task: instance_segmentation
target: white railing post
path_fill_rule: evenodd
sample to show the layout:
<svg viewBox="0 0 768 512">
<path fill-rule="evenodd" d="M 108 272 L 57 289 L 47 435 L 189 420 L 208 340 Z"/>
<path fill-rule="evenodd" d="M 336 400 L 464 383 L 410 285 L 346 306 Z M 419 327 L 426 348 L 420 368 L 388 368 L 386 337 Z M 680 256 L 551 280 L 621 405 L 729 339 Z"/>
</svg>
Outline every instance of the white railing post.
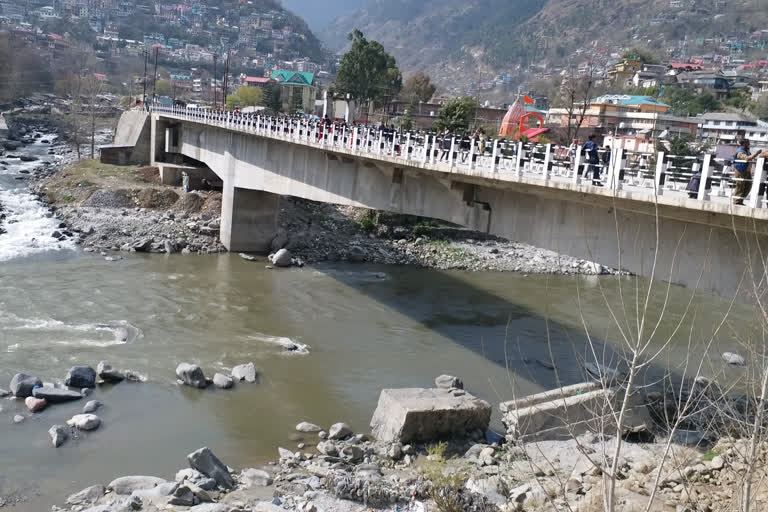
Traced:
<svg viewBox="0 0 768 512">
<path fill-rule="evenodd" d="M 429 154 L 430 140 L 431 135 L 427 134 L 425 135 L 424 144 L 424 151 L 422 155 L 422 163 L 427 163 Z"/>
<path fill-rule="evenodd" d="M 454 153 L 455 149 L 456 137 L 452 135 L 451 141 L 450 152 L 448 162 L 449 160 L 449 167 L 453 169 L 454 163 Z"/>
<path fill-rule="evenodd" d="M 347 133 L 347 128 L 345 124 L 342 130 L 342 137 L 340 142 L 342 143 L 340 145 L 343 149 L 346 145 L 346 142 L 345 144 Z"/>
<path fill-rule="evenodd" d="M 760 190 L 764 177 L 764 171 L 765 158 L 758 158 L 755 168 L 753 179 L 752 188 L 750 192 L 749 206 L 753 208 L 763 208 L 760 199 Z"/>
<path fill-rule="evenodd" d="M 493 142 L 492 153 L 491 170 L 493 173 L 497 172 L 497 162 L 496 164 L 498 154 L 498 150 L 499 140 L 495 138 Z"/>
<path fill-rule="evenodd" d="M 470 146 L 468 158 L 469 160 L 469 169 L 471 170 L 475 169 L 474 160 L 475 138 L 473 136 L 470 140 Z"/>
<path fill-rule="evenodd" d="M 411 138 L 411 132 L 409 131 L 406 136 L 405 153 L 405 160 L 408 161 L 410 160 L 410 156 Z"/>
<path fill-rule="evenodd" d="M 618 190 L 618 181 L 619 172 L 621 168 L 622 148 L 621 147 L 614 149 L 606 176 L 606 186 L 614 190 Z"/>
<path fill-rule="evenodd" d="M 523 145 L 522 141 L 519 141 L 517 145 L 516 161 L 515 170 L 515 175 L 520 177 L 522 173 L 522 169 Z"/>
<path fill-rule="evenodd" d="M 660 151 L 657 155 L 657 164 L 655 173 L 655 177 L 654 184 L 655 182 L 656 195 L 663 195 L 663 189 L 661 181 L 663 175 L 667 174 L 665 172 L 664 153 Z"/>
<path fill-rule="evenodd" d="M 430 154 L 430 162 L 434 164 L 435 163 L 437 146 L 437 142 L 438 136 L 436 135 L 434 136 L 433 137 L 432 146 L 432 150 Z"/>
<path fill-rule="evenodd" d="M 542 172 L 544 180 L 547 181 L 550 179 L 549 165 L 551 157 L 551 143 L 546 143 L 546 149 L 544 162 L 544 166 Z"/>
<path fill-rule="evenodd" d="M 574 175 L 573 173 L 572 180 L 573 184 L 577 184 L 577 185 L 581 183 L 581 163 L 582 155 L 581 151 L 582 147 L 577 145 L 576 152 L 573 163 L 573 169 Z"/>
<path fill-rule="evenodd" d="M 711 162 L 711 154 L 706 154 L 704 157 L 702 169 L 701 174 L 701 179 L 697 196 L 697 200 L 704 201 L 709 200 L 709 195 L 707 191 L 707 183 L 709 179 Z"/>
<path fill-rule="evenodd" d="M 379 129 L 379 132 L 377 144 L 375 152 L 377 154 L 381 154 L 382 150 L 383 140 L 383 131 Z"/>
</svg>

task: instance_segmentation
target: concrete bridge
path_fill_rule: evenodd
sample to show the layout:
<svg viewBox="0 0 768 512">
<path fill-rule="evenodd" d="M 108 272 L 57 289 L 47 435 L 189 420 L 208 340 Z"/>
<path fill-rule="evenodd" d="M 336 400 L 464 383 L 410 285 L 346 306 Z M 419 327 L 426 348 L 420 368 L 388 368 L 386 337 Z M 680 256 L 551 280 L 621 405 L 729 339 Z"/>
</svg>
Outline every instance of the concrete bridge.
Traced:
<svg viewBox="0 0 768 512">
<path fill-rule="evenodd" d="M 221 242 L 232 251 L 267 251 L 274 235 L 280 195 L 436 218 L 485 232 L 650 276 L 656 259 L 655 277 L 721 294 L 733 295 L 742 279 L 747 255 L 756 256 L 755 244 L 763 241 L 768 227 L 768 211 L 757 184 L 765 182 L 764 159 L 757 160 L 754 185 L 743 206 L 732 205 L 735 178 L 729 162 L 706 155 L 688 158 L 665 154 L 640 154 L 614 149 L 610 163 L 602 166 L 599 184 L 579 173 L 589 167 L 578 150 L 571 164 L 567 148 L 488 139 L 481 154 L 475 140 L 470 145 L 453 138 L 444 152 L 437 137 L 427 133 L 385 134 L 369 127 L 326 127 L 304 121 L 264 117 L 248 118 L 180 108 L 156 108 L 151 115 L 129 111 L 134 118 L 146 116 L 148 126 L 117 129 L 133 138 L 110 148 L 113 153 L 149 145 L 150 161 L 165 173 L 173 172 L 166 163 L 181 158 L 206 164 L 223 182 Z M 691 192 L 686 187 L 693 173 L 701 173 L 700 186 Z"/>
</svg>

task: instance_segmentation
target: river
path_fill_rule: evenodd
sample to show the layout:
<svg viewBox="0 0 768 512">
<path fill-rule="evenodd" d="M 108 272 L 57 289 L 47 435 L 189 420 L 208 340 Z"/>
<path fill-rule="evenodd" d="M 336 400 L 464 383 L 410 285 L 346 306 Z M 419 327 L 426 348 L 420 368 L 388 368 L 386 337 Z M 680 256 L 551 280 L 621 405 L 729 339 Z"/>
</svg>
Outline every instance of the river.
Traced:
<svg viewBox="0 0 768 512">
<path fill-rule="evenodd" d="M 48 238 L 58 222 L 13 178 L 24 164 L 12 163 L 0 177 L 0 202 L 7 208 L 8 233 L 0 236 L 0 387 L 6 388 L 13 374 L 21 370 L 49 381 L 63 379 L 70 366 L 109 360 L 116 368 L 129 368 L 147 377 L 147 382 L 98 387 L 92 397 L 105 403 L 99 414 L 105 423 L 99 430 L 52 449 L 46 430 L 79 412 L 85 401 L 52 406 L 39 414 L 29 415 L 21 401 L 0 400 L 0 497 L 24 499 L 9 509 L 21 512 L 45 510 L 85 486 L 128 474 L 152 474 L 168 478 L 185 463 L 185 454 L 206 445 L 231 467 L 245 467 L 277 458 L 277 446 L 296 447 L 289 437 L 297 423 L 304 420 L 325 425 L 344 420 L 357 431 L 366 431 L 382 387 L 428 387 L 439 373 L 459 375 L 471 392 L 494 403 L 554 386 L 558 378 L 567 383 L 582 380 L 585 339 L 576 291 L 581 289 L 581 309 L 594 337 L 617 346 L 617 335 L 598 285 L 603 285 L 609 305 L 618 306 L 615 277 L 524 276 L 519 274 L 444 272 L 405 267 L 366 265 L 329 265 L 276 271 L 229 254 L 201 256 L 131 254 L 113 263 Z M 209 375 L 252 360 L 262 372 L 258 384 L 240 384 L 232 391 L 184 389 L 176 385 L 174 369 L 180 361 L 198 362 Z M 679 333 L 665 357 L 677 363 L 685 358 L 689 336 L 703 340 L 725 304 L 712 296 L 695 300 L 699 321 L 693 331 Z M 660 333 L 672 333 L 690 292 L 675 286 Z M 284 353 L 279 341 L 288 339 L 308 346 L 307 354 Z M 713 371 L 722 366 L 719 346 L 706 357 Z M 653 319 L 660 312 L 664 293 L 657 293 L 649 306 Z M 735 323 L 746 322 L 748 311 L 737 310 Z M 20 425 L 10 421 L 16 413 L 28 416 Z M 728 347 L 730 334 L 722 336 L 721 344 Z M 553 360 L 558 373 L 547 366 Z"/>
</svg>

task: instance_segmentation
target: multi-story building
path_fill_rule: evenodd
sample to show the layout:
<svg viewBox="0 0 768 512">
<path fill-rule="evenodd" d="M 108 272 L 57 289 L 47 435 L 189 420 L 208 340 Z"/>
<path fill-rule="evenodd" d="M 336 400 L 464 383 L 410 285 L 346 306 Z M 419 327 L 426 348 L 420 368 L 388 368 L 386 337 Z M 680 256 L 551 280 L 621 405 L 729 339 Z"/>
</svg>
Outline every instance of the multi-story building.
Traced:
<svg viewBox="0 0 768 512">
<path fill-rule="evenodd" d="M 581 134 L 642 135 L 651 140 L 675 136 L 695 136 L 698 126 L 697 120 L 688 118 L 673 116 L 668 113 L 670 107 L 648 96 L 605 95 L 590 101 L 581 119 L 581 106 L 577 105 L 571 110 L 564 108 L 551 108 L 548 112 L 545 125 L 552 128 L 565 128 L 579 125 Z"/>
<path fill-rule="evenodd" d="M 742 132 L 754 144 L 763 145 L 768 142 L 768 124 L 760 122 L 737 113 L 715 112 L 701 115 L 695 118 L 698 122 L 698 139 L 711 144 L 730 143 L 738 143 L 738 133 Z"/>
</svg>

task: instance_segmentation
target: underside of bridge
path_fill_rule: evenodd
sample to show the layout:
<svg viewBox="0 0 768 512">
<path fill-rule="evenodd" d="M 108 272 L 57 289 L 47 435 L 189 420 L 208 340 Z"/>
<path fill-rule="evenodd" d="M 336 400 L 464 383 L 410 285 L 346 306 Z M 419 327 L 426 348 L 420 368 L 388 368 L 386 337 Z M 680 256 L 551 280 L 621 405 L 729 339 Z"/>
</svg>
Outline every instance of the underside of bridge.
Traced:
<svg viewBox="0 0 768 512">
<path fill-rule="evenodd" d="M 466 227 L 659 279 L 729 296 L 745 286 L 744 271 L 761 260 L 757 244 L 765 244 L 768 225 L 763 221 L 719 213 L 656 205 L 649 202 L 529 184 L 481 178 L 422 169 L 417 166 L 396 167 L 380 160 L 351 156 L 329 150 L 193 123 L 153 119 L 154 150 L 183 155 L 208 165 L 224 182 L 221 239 L 231 251 L 266 251 L 275 231 L 279 196 L 286 195 L 312 200 L 442 219 Z"/>
</svg>

